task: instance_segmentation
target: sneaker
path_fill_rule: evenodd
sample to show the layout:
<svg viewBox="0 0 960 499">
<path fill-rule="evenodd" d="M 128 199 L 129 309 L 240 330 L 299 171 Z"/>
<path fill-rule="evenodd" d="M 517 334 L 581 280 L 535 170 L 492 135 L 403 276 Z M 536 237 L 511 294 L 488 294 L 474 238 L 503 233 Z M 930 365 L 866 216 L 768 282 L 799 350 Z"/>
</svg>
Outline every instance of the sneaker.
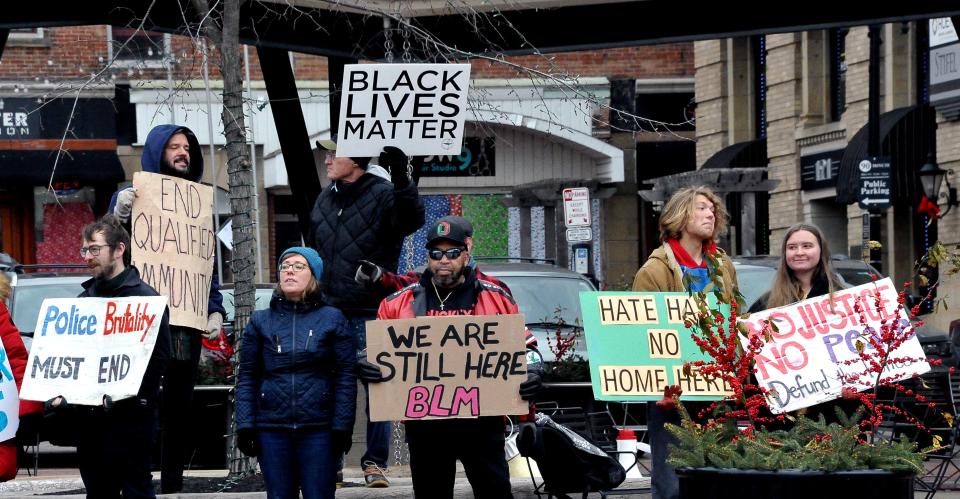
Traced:
<svg viewBox="0 0 960 499">
<path fill-rule="evenodd" d="M 336 473 L 336 488 L 339 489 L 343 487 L 344 483 L 343 472 L 342 470 L 338 470 Z"/>
<path fill-rule="evenodd" d="M 385 475 L 388 472 L 372 462 L 368 461 L 363 463 L 364 465 L 364 478 L 366 483 L 366 487 L 371 488 L 384 488 L 389 487 L 389 482 Z"/>
</svg>

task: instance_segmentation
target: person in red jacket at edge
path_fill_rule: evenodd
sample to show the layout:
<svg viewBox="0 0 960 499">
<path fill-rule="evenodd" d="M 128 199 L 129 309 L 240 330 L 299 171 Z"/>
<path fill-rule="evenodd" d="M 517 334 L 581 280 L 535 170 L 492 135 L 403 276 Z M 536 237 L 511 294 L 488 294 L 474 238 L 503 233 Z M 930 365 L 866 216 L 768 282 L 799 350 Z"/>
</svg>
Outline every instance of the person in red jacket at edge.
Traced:
<svg viewBox="0 0 960 499">
<path fill-rule="evenodd" d="M 18 391 L 20 390 L 28 358 L 28 354 L 21 337 L 19 331 L 12 321 L 9 311 L 5 303 L 11 292 L 10 282 L 4 274 L 0 273 L 0 337 L 12 370 Z M 10 481 L 16 477 L 18 469 L 17 459 L 18 445 L 16 438 L 0 442 L 0 482 Z M 43 409 L 43 402 L 20 400 L 19 415 L 21 421 L 33 415 L 39 417 Z"/>
<path fill-rule="evenodd" d="M 421 280 L 422 274 L 414 271 L 410 271 L 404 274 L 399 274 L 386 270 L 374 263 L 366 260 L 359 260 L 359 264 L 355 277 L 355 281 L 375 293 L 379 293 L 381 297 L 385 297 Z M 472 257 L 474 241 L 474 230 L 472 224 L 465 218 L 458 216 L 449 216 L 442 218 L 460 225 L 464 230 L 467 252 L 471 255 L 467 264 L 471 268 L 478 279 L 490 282 L 500 287 L 508 294 L 512 296 L 512 292 L 505 283 L 493 276 L 485 274 L 478 268 L 476 260 Z"/>
<path fill-rule="evenodd" d="M 406 437 L 410 453 L 410 467 L 415 497 L 427 499 L 452 499 L 454 487 L 457 460 L 461 461 L 475 497 L 487 499 L 512 498 L 508 467 L 504 452 L 504 416 L 482 416 L 470 419 L 446 419 L 419 421 L 406 421 Z M 420 280 L 385 298 L 380 304 L 377 320 L 406 319 L 423 316 L 482 315 L 518 314 L 519 310 L 513 298 L 499 286 L 479 278 L 468 264 L 470 257 L 467 242 L 468 225 L 459 217 L 445 217 L 433 224 L 427 234 L 428 266 Z M 525 331 L 528 351 L 527 380 L 520 384 L 519 395 L 526 400 L 532 400 L 542 387 L 539 356 L 529 331 Z M 357 361 L 358 376 L 369 382 L 385 381 L 380 368 L 365 358 Z"/>
</svg>

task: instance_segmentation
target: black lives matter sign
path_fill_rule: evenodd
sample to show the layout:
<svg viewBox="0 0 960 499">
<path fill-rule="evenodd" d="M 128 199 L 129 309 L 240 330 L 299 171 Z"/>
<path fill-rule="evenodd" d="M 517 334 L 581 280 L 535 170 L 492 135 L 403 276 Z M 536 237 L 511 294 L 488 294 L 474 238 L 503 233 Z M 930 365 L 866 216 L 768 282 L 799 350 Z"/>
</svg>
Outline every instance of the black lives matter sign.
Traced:
<svg viewBox="0 0 960 499">
<path fill-rule="evenodd" d="M 460 154 L 464 134 L 464 124 L 470 73 L 470 64 L 359 64 L 346 66 L 343 80 L 337 149 L 339 155 L 357 157 L 376 157 L 384 146 L 395 146 L 412 156 Z"/>
</svg>

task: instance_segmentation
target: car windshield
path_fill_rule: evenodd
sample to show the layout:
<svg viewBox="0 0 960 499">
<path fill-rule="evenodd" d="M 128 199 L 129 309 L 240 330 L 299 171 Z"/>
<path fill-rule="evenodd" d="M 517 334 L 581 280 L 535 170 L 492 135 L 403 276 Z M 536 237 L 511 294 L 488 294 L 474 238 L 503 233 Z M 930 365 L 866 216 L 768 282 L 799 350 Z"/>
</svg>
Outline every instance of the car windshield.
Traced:
<svg viewBox="0 0 960 499">
<path fill-rule="evenodd" d="M 79 282 L 62 282 L 54 284 L 26 285 L 17 286 L 14 291 L 13 308 L 11 312 L 13 322 L 22 333 L 34 333 L 39 312 L 44 299 L 51 298 L 69 298 L 76 297 L 84 290 Z"/>
<path fill-rule="evenodd" d="M 862 268 L 838 268 L 834 265 L 834 271 L 839 274 L 845 283 L 852 287 L 870 283 L 873 282 L 873 277 L 875 274 L 870 269 Z M 881 279 L 883 277 L 878 275 L 877 280 Z"/>
<path fill-rule="evenodd" d="M 589 283 L 578 278 L 535 276 L 497 276 L 509 287 L 519 307 L 520 312 L 524 314 L 526 322 L 557 322 L 561 319 L 568 324 L 583 325 L 580 313 L 579 292 L 594 291 Z"/>
<path fill-rule="evenodd" d="M 270 300 L 274 290 L 271 288 L 256 288 L 254 310 L 262 310 L 268 308 Z M 234 318 L 235 308 L 233 290 L 232 288 L 220 289 L 223 299 L 223 305 L 226 311 L 227 316 L 226 320 L 231 322 Z"/>
<path fill-rule="evenodd" d="M 764 293 L 769 290 L 772 284 L 776 270 L 768 267 L 754 266 L 738 266 L 736 270 L 739 289 L 744 298 L 744 304 L 749 307 Z"/>
</svg>

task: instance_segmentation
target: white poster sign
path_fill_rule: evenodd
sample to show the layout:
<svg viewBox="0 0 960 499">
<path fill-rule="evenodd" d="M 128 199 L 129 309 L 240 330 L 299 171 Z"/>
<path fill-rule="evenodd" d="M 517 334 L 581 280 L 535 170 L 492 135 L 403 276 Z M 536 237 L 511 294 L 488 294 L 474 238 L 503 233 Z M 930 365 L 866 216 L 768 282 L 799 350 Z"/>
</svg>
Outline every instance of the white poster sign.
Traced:
<svg viewBox="0 0 960 499">
<path fill-rule="evenodd" d="M 337 144 L 338 156 L 363 157 L 377 157 L 384 146 L 397 146 L 409 156 L 445 155 L 458 155 L 462 147 L 470 72 L 470 64 L 357 64 L 345 66 L 343 81 Z"/>
<path fill-rule="evenodd" d="M 564 211 L 565 225 L 568 227 L 591 226 L 591 210 L 589 193 L 589 189 L 585 187 L 578 187 L 576 188 L 565 188 L 562 193 Z"/>
<path fill-rule="evenodd" d="M 60 395 L 64 396 L 70 404 L 101 405 L 104 395 L 108 395 L 115 401 L 135 396 L 138 392 L 158 335 L 160 325 L 167 303 L 166 296 L 149 297 L 45 299 L 41 306 L 22 387 L 21 398 L 28 400 L 45 401 Z"/>
<path fill-rule="evenodd" d="M 15 437 L 19 424 L 19 398 L 16 384 L 12 369 L 4 347 L 0 343 L 0 441 L 4 441 Z"/>
<path fill-rule="evenodd" d="M 838 398 L 845 386 L 861 391 L 876 385 L 877 373 L 869 373 L 869 367 L 859 356 L 858 343 L 867 355 L 875 351 L 868 338 L 881 336 L 883 323 L 899 328 L 912 336 L 891 353 L 883 378 L 887 381 L 899 381 L 931 370 L 904 308 L 897 303 L 897 292 L 891 280 L 887 279 L 835 292 L 832 305 L 828 294 L 782 307 L 752 314 L 743 322 L 752 333 L 761 333 L 765 320 L 772 320 L 777 326 L 778 331 L 771 331 L 772 338 L 757 356 L 754 371 L 759 385 L 769 390 L 768 404 L 774 413 L 788 412 Z M 858 302 L 862 309 L 866 324 L 861 324 L 860 315 L 855 309 Z"/>
</svg>

